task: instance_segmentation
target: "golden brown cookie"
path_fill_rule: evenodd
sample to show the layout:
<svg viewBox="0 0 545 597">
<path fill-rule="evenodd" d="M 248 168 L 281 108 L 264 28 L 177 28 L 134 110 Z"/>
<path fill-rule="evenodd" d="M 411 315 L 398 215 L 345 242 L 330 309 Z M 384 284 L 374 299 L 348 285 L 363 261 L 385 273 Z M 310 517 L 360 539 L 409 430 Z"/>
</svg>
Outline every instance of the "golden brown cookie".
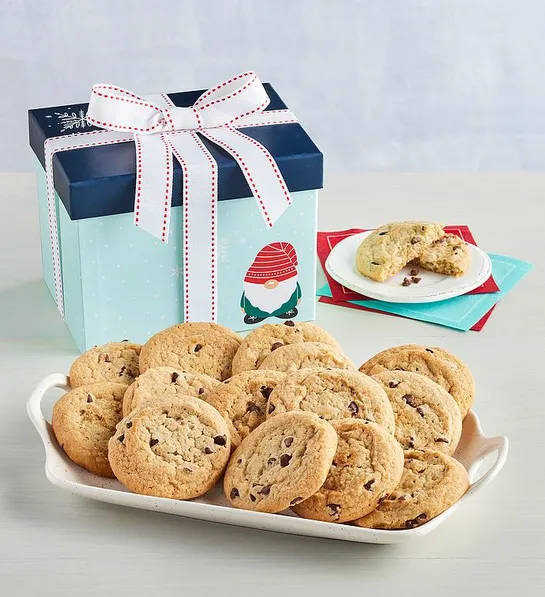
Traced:
<svg viewBox="0 0 545 597">
<path fill-rule="evenodd" d="M 363 240 L 358 249 L 356 257 L 356 267 L 361 274 L 375 281 L 383 282 L 400 271 L 407 264 L 418 257 L 424 248 L 443 235 L 443 226 L 435 223 L 408 221 L 386 224 L 376 229 Z"/>
<path fill-rule="evenodd" d="M 405 452 L 404 470 L 400 484 L 374 511 L 354 522 L 358 526 L 367 528 L 388 529 L 410 529 L 426 523 L 447 509 L 463 496 L 469 485 L 468 475 L 464 467 L 452 457 L 434 450 L 410 450 Z"/>
<path fill-rule="evenodd" d="M 117 478 L 129 489 L 140 494 L 177 499 L 189 499 L 202 495 L 219 480 L 228 461 L 230 450 L 230 439 L 226 422 L 214 408 L 202 400 L 189 396 L 166 396 L 131 412 L 132 413 L 117 425 L 116 432 L 109 442 L 108 453 L 111 466 Z"/>
<path fill-rule="evenodd" d="M 395 425 L 393 411 L 385 391 L 379 383 L 359 371 L 346 369 L 302 369 L 289 375 L 277 385 L 270 395 L 267 411 L 269 417 L 293 410 L 300 410 L 313 412 L 322 418 L 330 421 L 338 419 L 351 418 L 365 419 L 383 425 L 390 433 L 394 433 Z"/>
<path fill-rule="evenodd" d="M 307 342 L 299 344 L 293 344 L 284 346 L 277 349 L 264 359 L 259 368 L 261 370 L 269 369 L 291 373 L 306 368 L 326 368 L 355 369 L 354 364 L 338 350 L 331 345 L 315 342 Z"/>
<path fill-rule="evenodd" d="M 227 328 L 213 323 L 184 323 L 173 326 L 162 331 L 150 338 L 142 348 L 140 360 L 141 373 L 152 367 L 166 366 L 175 368 L 186 372 L 190 371 L 206 374 L 221 381 L 230 377 L 233 358 L 241 343 L 241 338 Z"/>
<path fill-rule="evenodd" d="M 460 276 L 466 272 L 470 263 L 470 251 L 466 242 L 456 235 L 452 234 L 445 234 L 423 249 L 414 263 L 424 269 L 445 275 Z"/>
<path fill-rule="evenodd" d="M 97 382 L 90 384 L 83 385 L 64 394 L 54 405 L 52 419 L 52 427 L 58 442 L 70 459 L 77 464 L 90 471 L 104 477 L 115 477 L 108 461 L 108 441 L 115 431 L 115 427 L 122 417 L 122 399 L 127 388 L 124 384 L 109 382 Z"/>
<path fill-rule="evenodd" d="M 203 399 L 207 393 L 221 383 L 219 381 L 205 374 L 192 372 L 183 372 L 170 367 L 156 367 L 149 369 L 141 375 L 128 387 L 123 400 L 123 416 L 127 416 L 134 409 L 149 401 L 166 396 L 185 395 L 193 396 Z"/>
<path fill-rule="evenodd" d="M 232 377 L 216 387 L 203 397 L 208 403 L 215 407 L 225 419 L 229 427 L 232 447 L 237 447 L 245 437 L 265 421 L 266 416 L 267 400 L 276 385 L 285 378 L 285 374 L 277 371 L 261 370 L 263 371 L 246 371 Z"/>
<path fill-rule="evenodd" d="M 426 376 L 447 390 L 458 404 L 463 418 L 470 409 L 474 399 L 475 389 L 473 377 L 468 369 L 458 358 L 442 349 L 413 345 L 406 345 L 390 348 L 379 353 L 360 366 L 360 371 L 372 376 L 386 370 L 395 371 L 407 371 Z"/>
<path fill-rule="evenodd" d="M 282 511 L 308 498 L 320 488 L 326 479 L 337 445 L 337 434 L 330 424 L 310 412 L 294 411 L 267 420 L 243 440 L 239 447 L 234 451 L 226 471 L 224 481 L 225 494 L 232 505 L 237 508 L 273 513 Z"/>
<path fill-rule="evenodd" d="M 301 517 L 330 522 L 347 522 L 364 516 L 376 508 L 379 501 L 389 495 L 399 484 L 403 471 L 403 451 L 394 437 L 381 426 L 359 419 L 339 419 L 331 422 L 338 435 L 338 447 L 327 477 L 322 487 L 312 496 L 291 508 Z"/>
<path fill-rule="evenodd" d="M 282 346 L 307 342 L 319 342 L 333 346 L 339 353 L 340 347 L 336 341 L 327 331 L 312 323 L 287 321 L 282 324 L 265 324 L 249 333 L 242 342 L 233 360 L 233 374 L 237 374 L 243 371 L 258 369 L 265 358 Z"/>
<path fill-rule="evenodd" d="M 400 371 L 384 371 L 372 377 L 384 388 L 391 403 L 395 417 L 395 437 L 404 449 L 420 449 L 429 448 L 450 454 L 454 453 L 459 441 L 462 430 L 462 420 L 459 407 L 450 394 L 443 388 L 425 376 L 415 373 Z"/>
<path fill-rule="evenodd" d="M 76 359 L 72 365 L 69 374 L 71 387 L 76 388 L 82 385 L 102 381 L 108 381 L 130 385 L 139 374 L 139 356 L 142 345 L 124 342 L 114 342 L 95 347 L 85 352 Z"/>
</svg>

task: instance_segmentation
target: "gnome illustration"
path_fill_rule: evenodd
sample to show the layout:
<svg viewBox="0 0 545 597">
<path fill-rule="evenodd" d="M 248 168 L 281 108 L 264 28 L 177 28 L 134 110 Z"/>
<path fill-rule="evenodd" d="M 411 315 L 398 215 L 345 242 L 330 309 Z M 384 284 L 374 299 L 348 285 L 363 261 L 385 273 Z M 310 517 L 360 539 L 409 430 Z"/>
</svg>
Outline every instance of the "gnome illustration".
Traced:
<svg viewBox="0 0 545 597">
<path fill-rule="evenodd" d="M 292 319 L 298 314 L 297 306 L 301 298 L 301 290 L 298 280 L 297 266 L 298 264 L 296 251 L 290 243 L 284 242 L 273 242 L 263 247 L 257 254 L 244 279 L 244 291 L 242 295 L 240 305 L 245 316 L 243 321 L 247 324 L 256 324 L 270 317 L 277 317 L 283 319 Z"/>
</svg>

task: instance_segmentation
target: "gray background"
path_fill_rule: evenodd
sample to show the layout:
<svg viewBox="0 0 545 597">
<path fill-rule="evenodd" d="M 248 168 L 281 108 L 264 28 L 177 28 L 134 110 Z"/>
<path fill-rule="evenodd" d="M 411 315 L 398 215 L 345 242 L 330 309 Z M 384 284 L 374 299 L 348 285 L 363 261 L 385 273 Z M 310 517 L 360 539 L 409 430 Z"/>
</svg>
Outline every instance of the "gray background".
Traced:
<svg viewBox="0 0 545 597">
<path fill-rule="evenodd" d="M 92 0 L 0 0 L 0 171 L 24 171 L 32 168 L 32 157 L 27 145 L 26 108 L 86 101 L 93 82 L 112 82 L 141 93 L 206 87 L 243 70 L 254 69 L 279 90 L 326 155 L 328 171 L 541 170 L 545 165 L 545 3 L 540 0 L 253 0 Z"/>
</svg>

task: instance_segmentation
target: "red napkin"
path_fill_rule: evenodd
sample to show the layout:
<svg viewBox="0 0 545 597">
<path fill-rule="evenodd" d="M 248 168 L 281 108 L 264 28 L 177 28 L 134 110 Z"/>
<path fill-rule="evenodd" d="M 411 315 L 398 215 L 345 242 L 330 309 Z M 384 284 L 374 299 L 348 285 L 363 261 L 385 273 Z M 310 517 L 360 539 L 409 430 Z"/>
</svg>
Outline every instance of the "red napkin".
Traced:
<svg viewBox="0 0 545 597">
<path fill-rule="evenodd" d="M 366 229 L 350 229 L 341 231 L 318 232 L 317 245 L 317 252 L 323 269 L 331 290 L 332 296 L 334 302 L 354 300 L 372 300 L 370 298 L 346 288 L 332 278 L 326 270 L 325 263 L 331 251 L 336 244 L 348 237 L 366 231 Z M 456 234 L 467 242 L 477 246 L 474 237 L 467 226 L 447 226 L 444 230 L 448 233 Z M 467 294 L 491 293 L 500 291 L 498 286 L 491 275 L 490 278 L 482 285 Z"/>
<path fill-rule="evenodd" d="M 325 263 L 331 251 L 335 245 L 349 236 L 367 231 L 365 229 L 349 229 L 341 231 L 318 232 L 317 245 L 318 255 L 333 297 L 320 297 L 319 302 L 336 305 L 371 312 L 375 312 L 398 317 L 401 315 L 389 313 L 376 309 L 346 302 L 356 300 L 372 300 L 365 296 L 346 288 L 332 278 L 326 270 Z M 444 228 L 445 232 L 455 234 L 467 242 L 478 246 L 468 226 L 459 226 L 448 226 Z M 498 292 L 499 288 L 491 275 L 485 283 L 468 293 L 469 294 L 491 293 Z M 470 329 L 474 331 L 481 331 L 492 313 L 494 306 Z"/>
</svg>

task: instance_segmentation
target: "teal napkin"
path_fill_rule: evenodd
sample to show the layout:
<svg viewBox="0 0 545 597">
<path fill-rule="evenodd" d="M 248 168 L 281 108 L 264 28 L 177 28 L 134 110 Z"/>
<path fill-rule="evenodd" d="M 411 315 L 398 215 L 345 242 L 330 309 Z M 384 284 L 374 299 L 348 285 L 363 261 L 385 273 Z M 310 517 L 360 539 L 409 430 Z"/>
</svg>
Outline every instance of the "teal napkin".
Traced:
<svg viewBox="0 0 545 597">
<path fill-rule="evenodd" d="M 389 313 L 400 315 L 409 318 L 437 324 L 464 331 L 468 331 L 532 269 L 532 265 L 526 262 L 509 257 L 500 255 L 490 254 L 493 276 L 500 289 L 498 293 L 465 295 L 438 302 L 419 304 L 392 303 L 375 300 L 365 300 L 347 301 L 348 303 L 376 309 Z M 327 283 L 316 292 L 318 296 L 332 297 Z"/>
</svg>

